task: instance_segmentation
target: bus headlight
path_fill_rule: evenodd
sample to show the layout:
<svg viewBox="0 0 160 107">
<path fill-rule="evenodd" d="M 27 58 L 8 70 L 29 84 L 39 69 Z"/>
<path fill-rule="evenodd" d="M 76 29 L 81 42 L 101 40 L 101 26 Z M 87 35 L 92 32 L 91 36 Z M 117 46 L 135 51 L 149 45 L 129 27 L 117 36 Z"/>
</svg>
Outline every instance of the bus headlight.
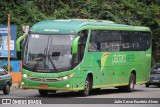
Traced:
<svg viewBox="0 0 160 107">
<path fill-rule="evenodd" d="M 29 77 L 25 74 L 23 74 L 23 77 L 25 78 Z"/>
<path fill-rule="evenodd" d="M 61 77 L 63 78 L 61 79 L 65 80 L 69 78 L 68 76 Z"/>
<path fill-rule="evenodd" d="M 72 77 L 73 77 L 74 73 L 73 74 L 66 76 L 60 77 L 56 80 L 66 80 Z"/>
</svg>

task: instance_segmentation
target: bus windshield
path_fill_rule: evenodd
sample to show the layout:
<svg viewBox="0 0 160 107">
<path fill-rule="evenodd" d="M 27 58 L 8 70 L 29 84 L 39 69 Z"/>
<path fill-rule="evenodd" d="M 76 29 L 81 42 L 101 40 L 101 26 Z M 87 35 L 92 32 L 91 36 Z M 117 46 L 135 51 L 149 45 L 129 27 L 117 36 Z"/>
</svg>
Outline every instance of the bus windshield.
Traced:
<svg viewBox="0 0 160 107">
<path fill-rule="evenodd" d="M 25 44 L 24 50 L 23 61 L 23 67 L 26 69 L 31 70 L 37 72 L 57 72 L 69 70 L 71 68 L 72 56 L 71 51 L 72 41 L 74 40 L 75 36 L 76 35 L 52 35 L 34 34 L 29 34 L 27 40 Z"/>
</svg>

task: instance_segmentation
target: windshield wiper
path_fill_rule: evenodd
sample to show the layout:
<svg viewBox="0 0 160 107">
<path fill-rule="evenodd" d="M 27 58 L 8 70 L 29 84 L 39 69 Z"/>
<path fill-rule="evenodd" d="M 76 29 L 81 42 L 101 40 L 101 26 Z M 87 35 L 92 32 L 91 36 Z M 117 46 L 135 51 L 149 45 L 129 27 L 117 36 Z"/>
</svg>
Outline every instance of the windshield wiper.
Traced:
<svg viewBox="0 0 160 107">
<path fill-rule="evenodd" d="M 41 62 L 45 61 L 45 57 L 44 56 L 43 60 L 40 60 L 35 63 L 37 64 L 34 64 L 34 67 L 33 65 L 32 70 L 36 70 L 35 69 L 39 64 Z M 42 58 L 42 57 L 41 56 L 41 58 Z"/>
<path fill-rule="evenodd" d="M 50 60 L 51 64 L 55 70 L 56 73 L 57 71 L 57 69 L 52 60 L 49 55 L 48 58 Z"/>
<path fill-rule="evenodd" d="M 35 59 L 33 60 L 36 61 L 37 59 L 38 63 L 37 61 L 36 63 L 32 68 L 32 70 L 36 70 L 35 69 L 39 64 L 39 63 L 43 61 L 47 61 L 46 60 L 47 49 L 45 47 L 43 56 L 39 57 L 38 57 Z M 44 62 L 44 63 L 45 63 L 46 62 Z"/>
</svg>

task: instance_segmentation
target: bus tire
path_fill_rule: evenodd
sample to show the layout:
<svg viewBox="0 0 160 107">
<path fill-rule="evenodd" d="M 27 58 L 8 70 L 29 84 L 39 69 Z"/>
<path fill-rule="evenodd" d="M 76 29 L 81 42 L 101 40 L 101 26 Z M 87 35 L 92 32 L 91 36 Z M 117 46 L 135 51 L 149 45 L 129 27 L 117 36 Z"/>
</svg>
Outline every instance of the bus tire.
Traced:
<svg viewBox="0 0 160 107">
<path fill-rule="evenodd" d="M 48 94 L 48 91 L 46 90 L 39 90 L 39 94 L 43 96 Z"/>
<path fill-rule="evenodd" d="M 84 90 L 80 90 L 79 93 L 80 91 L 80 95 L 84 96 L 88 96 L 91 89 L 91 80 L 88 76 L 85 82 L 85 85 Z"/>
<path fill-rule="evenodd" d="M 132 73 L 131 73 L 129 81 L 129 83 L 125 88 L 125 89 L 127 92 L 131 92 L 134 91 L 134 87 L 136 82 L 135 83 L 136 78 L 135 80 L 135 75 Z"/>
</svg>

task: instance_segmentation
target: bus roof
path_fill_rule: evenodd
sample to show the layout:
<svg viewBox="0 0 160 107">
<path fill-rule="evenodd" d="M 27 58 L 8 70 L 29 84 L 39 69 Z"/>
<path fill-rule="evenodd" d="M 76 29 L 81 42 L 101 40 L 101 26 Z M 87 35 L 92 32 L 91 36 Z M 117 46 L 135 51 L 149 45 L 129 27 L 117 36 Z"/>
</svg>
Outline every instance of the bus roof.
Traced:
<svg viewBox="0 0 160 107">
<path fill-rule="evenodd" d="M 96 29 L 113 30 L 124 30 L 141 31 L 149 31 L 151 30 L 147 27 L 134 26 L 121 24 L 117 24 L 112 21 L 104 20 L 85 19 L 69 19 L 65 20 L 47 20 L 39 22 L 35 24 L 31 27 L 30 32 L 36 33 L 49 34 L 75 34 L 79 31 L 85 29 Z"/>
</svg>

